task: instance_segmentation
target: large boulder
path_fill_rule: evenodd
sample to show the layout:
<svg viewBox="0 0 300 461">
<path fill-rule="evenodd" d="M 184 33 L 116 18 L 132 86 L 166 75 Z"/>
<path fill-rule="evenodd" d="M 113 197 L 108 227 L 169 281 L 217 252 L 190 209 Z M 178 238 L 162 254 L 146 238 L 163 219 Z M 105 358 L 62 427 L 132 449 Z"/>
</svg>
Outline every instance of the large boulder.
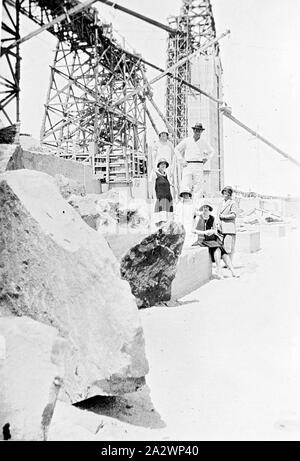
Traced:
<svg viewBox="0 0 300 461">
<path fill-rule="evenodd" d="M 83 184 L 70 178 L 68 178 L 61 174 L 56 174 L 55 177 L 56 183 L 59 189 L 62 196 L 66 199 L 67 199 L 72 195 L 85 196 L 86 194 L 85 188 Z"/>
<path fill-rule="evenodd" d="M 94 229 L 104 234 L 116 233 L 121 230 L 132 232 L 136 232 L 148 234 L 148 230 L 150 225 L 150 220 L 148 207 L 145 201 L 140 199 L 129 199 L 127 195 L 112 190 L 102 194 L 89 194 L 84 197 L 72 195 L 68 201 L 80 215 L 88 225 Z"/>
<path fill-rule="evenodd" d="M 130 250 L 121 260 L 121 276 L 130 283 L 132 292 L 136 298 L 137 302 L 139 308 L 145 308 L 171 300 L 171 285 L 174 278 L 175 278 L 178 259 L 181 253 L 185 237 L 185 231 L 182 224 L 172 222 L 144 239 Z"/>
<path fill-rule="evenodd" d="M 2 355 L 0 352 L 0 425 L 2 429 L 0 433 L 0 440 L 46 440 L 64 374 L 64 357 L 66 350 L 66 341 L 61 339 L 56 329 L 26 317 L 8 317 L 0 319 L 0 335 L 2 346 Z"/>
<path fill-rule="evenodd" d="M 10 315 L 27 316 L 57 328 L 62 336 L 68 340 L 70 349 L 66 357 L 66 373 L 64 379 L 64 389 L 72 403 L 99 394 L 115 394 L 133 391 L 144 382 L 148 367 L 145 354 L 143 333 L 135 302 L 127 282 L 121 280 L 118 262 L 102 236 L 87 226 L 77 213 L 60 195 L 53 178 L 44 173 L 26 170 L 5 172 L 0 179 L 0 316 Z"/>
<path fill-rule="evenodd" d="M 56 154 L 43 145 L 44 146 L 32 148 L 27 150 L 18 145 L 13 152 L 6 165 L 6 171 L 12 171 L 22 169 L 26 169 L 44 172 L 54 177 L 57 175 L 61 175 L 80 184 L 84 185 L 84 190 L 88 193 L 100 193 L 100 182 L 94 177 L 92 165 L 71 159 L 65 159 Z"/>
</svg>

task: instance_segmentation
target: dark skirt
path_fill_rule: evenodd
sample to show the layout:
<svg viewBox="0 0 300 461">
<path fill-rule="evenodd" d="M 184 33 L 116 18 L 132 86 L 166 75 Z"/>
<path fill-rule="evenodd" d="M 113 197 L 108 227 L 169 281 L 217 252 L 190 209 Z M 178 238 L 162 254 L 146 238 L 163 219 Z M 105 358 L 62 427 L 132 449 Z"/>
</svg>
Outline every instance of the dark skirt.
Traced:
<svg viewBox="0 0 300 461">
<path fill-rule="evenodd" d="M 221 257 L 225 254 L 227 254 L 222 244 L 219 240 L 202 240 L 204 241 L 199 241 L 195 242 L 192 246 L 197 246 L 206 247 L 209 249 L 209 253 L 213 263 L 215 260 L 214 254 L 217 248 L 219 248 L 221 252 Z"/>
</svg>

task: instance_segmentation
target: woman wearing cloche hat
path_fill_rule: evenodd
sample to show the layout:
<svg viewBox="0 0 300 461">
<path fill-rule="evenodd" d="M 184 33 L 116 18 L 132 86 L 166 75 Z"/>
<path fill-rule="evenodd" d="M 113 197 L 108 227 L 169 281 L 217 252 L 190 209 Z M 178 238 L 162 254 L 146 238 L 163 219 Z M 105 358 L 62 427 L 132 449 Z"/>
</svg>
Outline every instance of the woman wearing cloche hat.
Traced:
<svg viewBox="0 0 300 461">
<path fill-rule="evenodd" d="M 221 266 L 221 257 L 230 270 L 233 277 L 236 277 L 231 261 L 223 245 L 223 237 L 217 230 L 214 216 L 210 214 L 213 210 L 213 206 L 206 198 L 202 203 L 198 210 L 198 219 L 195 219 L 195 224 L 192 232 L 198 235 L 198 239 L 192 246 L 200 245 L 198 246 L 208 247 L 212 262 L 216 263 L 218 278 L 223 278 Z"/>
</svg>

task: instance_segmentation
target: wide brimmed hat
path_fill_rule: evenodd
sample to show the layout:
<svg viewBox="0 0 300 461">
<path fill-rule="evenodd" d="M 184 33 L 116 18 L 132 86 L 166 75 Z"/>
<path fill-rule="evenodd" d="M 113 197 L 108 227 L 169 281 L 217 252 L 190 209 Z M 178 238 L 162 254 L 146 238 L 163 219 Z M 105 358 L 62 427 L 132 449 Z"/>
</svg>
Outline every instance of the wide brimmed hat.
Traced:
<svg viewBox="0 0 300 461">
<path fill-rule="evenodd" d="M 204 207 L 207 206 L 209 209 L 211 213 L 213 211 L 213 207 L 211 203 L 208 201 L 203 201 L 202 205 L 200 206 L 199 211 L 202 212 Z"/>
<path fill-rule="evenodd" d="M 229 186 L 226 186 L 221 190 L 221 194 L 223 194 L 223 192 L 227 190 L 228 191 L 232 194 L 234 190 L 233 187 Z"/>
<path fill-rule="evenodd" d="M 197 130 L 204 131 L 205 129 L 201 123 L 196 123 L 193 127 L 192 125 L 192 129 Z"/>
<path fill-rule="evenodd" d="M 164 158 L 160 158 L 157 162 L 157 168 L 159 168 L 159 166 L 161 163 L 165 163 L 167 168 L 169 167 L 169 162 Z"/>
</svg>

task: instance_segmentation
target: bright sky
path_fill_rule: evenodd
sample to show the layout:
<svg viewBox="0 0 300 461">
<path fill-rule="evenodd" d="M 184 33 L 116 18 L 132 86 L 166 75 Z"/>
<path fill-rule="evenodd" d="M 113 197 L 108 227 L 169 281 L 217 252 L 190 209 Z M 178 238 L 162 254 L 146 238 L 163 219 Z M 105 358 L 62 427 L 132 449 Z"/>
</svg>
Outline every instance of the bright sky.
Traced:
<svg viewBox="0 0 300 461">
<path fill-rule="evenodd" d="M 232 35 L 220 42 L 223 71 L 224 100 L 232 107 L 234 115 L 250 127 L 257 130 L 272 142 L 299 161 L 300 131 L 298 124 L 300 120 L 300 67 L 299 63 L 300 33 L 299 22 L 300 12 L 300 0 L 286 0 L 283 5 L 282 0 L 211 0 L 218 34 L 229 28 Z M 274 151 L 228 120 L 224 118 L 225 152 L 225 181 L 244 190 L 253 190 L 264 193 L 300 195 L 300 168 L 284 159 Z M 49 65 L 53 58 L 55 39 L 46 32 L 23 45 L 21 110 L 22 114 L 22 132 L 28 132 L 38 139 L 49 80 Z M 167 33 L 121 12 L 97 3 L 101 17 L 112 23 L 115 30 L 125 38 L 128 47 L 133 48 L 146 59 L 165 69 Z M 179 14 L 181 0 L 116 0 L 119 4 L 167 24 L 167 16 Z M 154 99 L 164 110 L 165 81 L 154 87 Z M 23 20 L 23 34 L 36 28 L 35 24 Z M 156 75 L 156 71 L 148 71 L 149 79 Z"/>
</svg>

